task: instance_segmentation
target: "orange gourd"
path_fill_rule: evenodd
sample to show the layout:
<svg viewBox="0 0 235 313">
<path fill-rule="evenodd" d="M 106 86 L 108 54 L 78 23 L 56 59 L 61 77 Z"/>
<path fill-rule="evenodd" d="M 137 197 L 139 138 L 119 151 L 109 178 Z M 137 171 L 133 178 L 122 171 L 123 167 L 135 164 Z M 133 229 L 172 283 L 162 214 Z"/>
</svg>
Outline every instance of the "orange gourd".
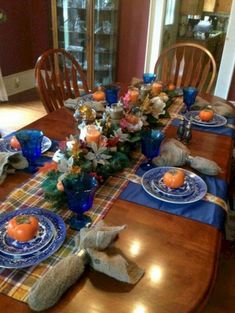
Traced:
<svg viewBox="0 0 235 313">
<path fill-rule="evenodd" d="M 130 99 L 131 104 L 132 103 L 136 103 L 138 101 L 139 95 L 139 90 L 136 88 L 131 88 L 133 89 L 129 89 L 128 91 Z"/>
<path fill-rule="evenodd" d="M 22 149 L 21 148 L 20 144 L 16 137 L 14 136 L 12 136 L 10 140 L 10 145 L 13 149 L 18 150 Z"/>
<path fill-rule="evenodd" d="M 37 233 L 39 226 L 38 220 L 35 216 L 27 215 L 18 215 L 9 220 L 7 227 L 7 232 L 8 236 L 15 240 L 23 242 L 25 242 L 29 241 L 34 238 L 34 237 Z"/>
<path fill-rule="evenodd" d="M 93 93 L 93 100 L 98 101 L 104 101 L 105 99 L 105 93 L 101 88 L 100 86 L 98 89 L 98 90 Z"/>
<path fill-rule="evenodd" d="M 212 110 L 208 109 L 203 109 L 205 110 L 201 110 L 199 113 L 199 117 L 201 120 L 202 121 L 208 122 L 209 121 L 213 119 L 214 113 Z"/>
<path fill-rule="evenodd" d="M 163 176 L 163 183 L 168 187 L 174 189 L 179 188 L 184 184 L 185 174 L 182 170 L 178 169 L 174 169 L 167 171 Z"/>
<path fill-rule="evenodd" d="M 162 91 L 163 90 L 163 86 L 162 82 L 158 81 L 157 82 L 153 82 L 151 86 L 151 91 L 154 96 L 155 96 L 159 95 Z"/>
</svg>

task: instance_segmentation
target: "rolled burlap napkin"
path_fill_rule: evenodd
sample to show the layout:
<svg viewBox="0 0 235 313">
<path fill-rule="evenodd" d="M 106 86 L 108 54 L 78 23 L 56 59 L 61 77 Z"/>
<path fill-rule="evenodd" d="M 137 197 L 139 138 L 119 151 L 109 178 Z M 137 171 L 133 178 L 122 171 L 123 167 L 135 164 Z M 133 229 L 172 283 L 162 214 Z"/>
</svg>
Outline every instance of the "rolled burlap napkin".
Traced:
<svg viewBox="0 0 235 313">
<path fill-rule="evenodd" d="M 80 235 L 76 239 L 78 252 L 65 258 L 58 263 L 36 282 L 30 291 L 27 301 L 31 309 L 37 311 L 41 311 L 49 308 L 56 304 L 65 291 L 77 281 L 84 271 L 86 263 L 88 264 L 94 269 L 123 282 L 133 284 L 137 283 L 144 273 L 144 270 L 140 269 L 136 264 L 127 260 L 124 256 L 120 254 L 119 250 L 110 247 L 117 236 L 127 226 L 106 226 L 102 220 L 92 228 L 85 228 L 80 231 Z"/>
<path fill-rule="evenodd" d="M 155 165 L 160 166 L 183 166 L 186 162 L 188 158 L 190 152 L 188 148 L 182 143 L 175 139 L 171 138 L 172 139 L 166 139 L 161 145 L 160 151 L 160 155 L 152 160 Z"/>
<path fill-rule="evenodd" d="M 235 111 L 233 107 L 226 103 L 218 101 L 215 102 L 210 104 L 210 103 L 204 100 L 203 98 L 197 97 L 197 102 L 196 100 L 195 104 L 190 107 L 190 110 L 201 110 L 208 107 L 208 106 L 213 109 L 214 112 L 218 114 L 228 118 L 230 117 L 234 117 L 235 115 Z"/>
<path fill-rule="evenodd" d="M 18 169 L 23 169 L 28 167 L 28 162 L 27 160 L 21 153 L 17 152 L 0 152 L 0 184 L 2 184 L 6 177 L 8 173 L 13 173 Z"/>
<path fill-rule="evenodd" d="M 157 166 L 182 166 L 188 163 L 191 167 L 204 174 L 214 176 L 218 175 L 221 171 L 221 169 L 216 162 L 199 156 L 190 156 L 190 151 L 185 145 L 173 138 L 172 138 L 163 142 L 161 146 L 160 153 L 159 157 L 154 158 L 152 162 Z"/>
</svg>

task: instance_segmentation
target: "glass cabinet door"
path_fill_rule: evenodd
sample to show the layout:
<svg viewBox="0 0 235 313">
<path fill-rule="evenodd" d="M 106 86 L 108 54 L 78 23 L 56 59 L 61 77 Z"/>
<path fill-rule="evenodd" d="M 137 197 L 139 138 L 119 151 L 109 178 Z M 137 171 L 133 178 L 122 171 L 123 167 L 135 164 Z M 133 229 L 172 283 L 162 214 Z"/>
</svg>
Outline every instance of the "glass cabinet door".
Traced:
<svg viewBox="0 0 235 313">
<path fill-rule="evenodd" d="M 90 89 L 98 85 L 106 85 L 115 81 L 116 67 L 117 35 L 118 9 L 118 0 L 52 0 L 52 14 L 53 36 L 54 48 L 63 48 L 71 53 L 82 67 L 87 77 L 88 84 Z"/>
<path fill-rule="evenodd" d="M 115 81 L 116 65 L 117 38 L 118 0 L 95 0 L 94 27 L 94 75 L 95 85 L 100 85 L 98 84 L 106 85 L 111 83 Z"/>
<path fill-rule="evenodd" d="M 88 37 L 87 28 L 88 23 L 87 18 L 87 0 L 57 0 L 57 21 L 58 43 L 58 47 L 63 48 L 72 54 L 78 62 L 82 67 L 86 75 L 87 73 L 87 57 L 88 53 L 87 48 L 87 35 Z"/>
</svg>

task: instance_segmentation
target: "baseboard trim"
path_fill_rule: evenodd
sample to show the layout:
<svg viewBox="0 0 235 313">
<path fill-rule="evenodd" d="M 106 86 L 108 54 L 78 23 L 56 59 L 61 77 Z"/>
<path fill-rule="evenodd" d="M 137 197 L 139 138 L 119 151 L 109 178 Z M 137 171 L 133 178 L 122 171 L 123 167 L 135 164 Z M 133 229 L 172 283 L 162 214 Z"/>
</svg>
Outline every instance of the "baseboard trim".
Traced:
<svg viewBox="0 0 235 313">
<path fill-rule="evenodd" d="M 24 91 L 30 89 L 34 88 L 35 86 L 34 69 L 30 69 L 25 71 L 24 71 L 5 76 L 3 78 L 8 96 L 10 96 Z"/>
</svg>

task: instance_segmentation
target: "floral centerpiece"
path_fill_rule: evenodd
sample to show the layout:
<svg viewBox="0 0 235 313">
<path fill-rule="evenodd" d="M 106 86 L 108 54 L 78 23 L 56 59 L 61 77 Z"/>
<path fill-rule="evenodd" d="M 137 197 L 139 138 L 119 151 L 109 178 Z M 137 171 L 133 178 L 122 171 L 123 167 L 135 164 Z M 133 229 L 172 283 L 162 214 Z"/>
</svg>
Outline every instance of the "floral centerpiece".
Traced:
<svg viewBox="0 0 235 313">
<path fill-rule="evenodd" d="M 90 101 L 86 100 L 80 102 L 74 116 L 78 122 L 79 134 L 75 136 L 71 136 L 64 142 L 60 144 L 60 159 L 57 165 L 52 170 L 48 172 L 48 176 L 43 185 L 46 198 L 56 206 L 62 205 L 66 200 L 63 188 L 63 181 L 68 180 L 72 180 L 85 172 L 96 177 L 100 184 L 110 176 L 123 169 L 132 161 L 132 152 L 140 142 L 140 136 L 142 128 L 162 128 L 160 117 L 170 117 L 167 110 L 170 105 L 175 94 L 172 94 L 173 88 L 170 90 L 164 87 L 161 82 L 153 82 L 152 84 L 146 85 L 134 85 L 129 88 L 127 92 L 120 100 L 118 104 L 107 106 L 104 110 L 103 98 L 98 102 L 96 98 Z M 102 114 L 99 113 L 102 108 Z"/>
</svg>

